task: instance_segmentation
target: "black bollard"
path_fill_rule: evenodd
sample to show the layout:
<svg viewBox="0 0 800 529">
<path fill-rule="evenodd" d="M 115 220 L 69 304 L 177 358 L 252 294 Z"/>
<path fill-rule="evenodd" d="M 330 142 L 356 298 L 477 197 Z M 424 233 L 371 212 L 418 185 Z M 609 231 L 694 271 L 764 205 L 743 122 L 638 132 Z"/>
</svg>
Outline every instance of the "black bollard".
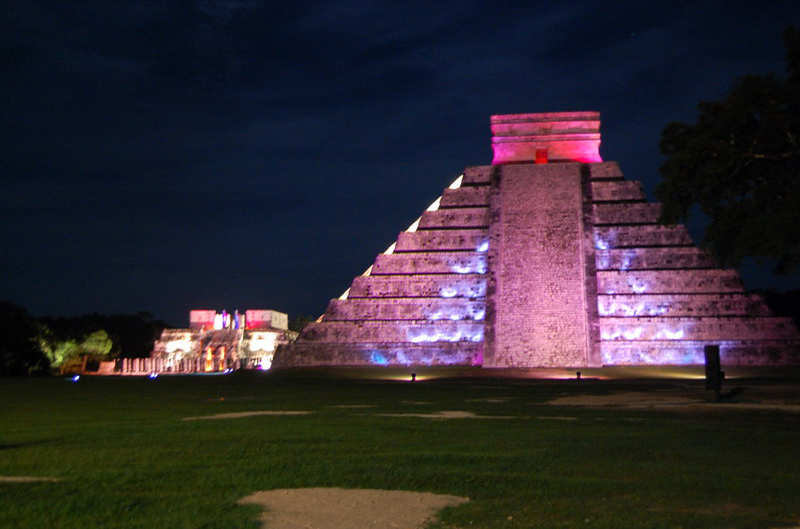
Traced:
<svg viewBox="0 0 800 529">
<path fill-rule="evenodd" d="M 705 386 L 707 390 L 713 390 L 715 393 L 715 399 L 719 401 L 722 382 L 725 376 L 723 371 L 721 371 L 720 350 L 719 345 L 706 345 L 704 348 L 705 364 L 705 372 L 706 382 Z"/>
</svg>

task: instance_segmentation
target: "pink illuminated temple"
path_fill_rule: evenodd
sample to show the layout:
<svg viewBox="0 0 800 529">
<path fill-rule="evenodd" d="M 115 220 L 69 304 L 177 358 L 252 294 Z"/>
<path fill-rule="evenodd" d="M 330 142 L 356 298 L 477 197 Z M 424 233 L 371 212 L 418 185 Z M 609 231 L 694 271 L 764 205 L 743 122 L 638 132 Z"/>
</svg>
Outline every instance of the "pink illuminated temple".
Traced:
<svg viewBox="0 0 800 529">
<path fill-rule="evenodd" d="M 570 162 L 594 163 L 603 161 L 599 154 L 600 136 L 599 129 L 600 125 L 599 112 L 566 112 L 558 113 L 497 115 L 491 117 L 492 147 L 494 155 L 492 164 Z"/>
<path fill-rule="evenodd" d="M 491 116 L 493 164 L 467 168 L 337 299 L 332 300 L 321 319 L 305 328 L 295 343 L 278 348 L 273 363 L 283 366 L 362 365 L 476 365 L 498 368 L 703 364 L 705 345 L 719 345 L 724 365 L 775 365 L 800 363 L 800 335 L 790 319 L 774 316 L 758 295 L 746 293 L 736 270 L 721 269 L 710 255 L 695 246 L 684 226 L 659 225 L 660 204 L 647 202 L 640 182 L 626 180 L 616 162 L 603 162 L 600 156 L 600 120 L 597 111 Z"/>
</svg>

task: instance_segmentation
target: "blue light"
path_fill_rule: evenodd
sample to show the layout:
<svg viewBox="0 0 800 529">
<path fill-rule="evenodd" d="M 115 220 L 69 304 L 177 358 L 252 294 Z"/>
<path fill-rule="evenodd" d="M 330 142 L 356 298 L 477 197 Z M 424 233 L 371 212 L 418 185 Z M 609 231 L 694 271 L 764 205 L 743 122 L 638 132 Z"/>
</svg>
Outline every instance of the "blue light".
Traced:
<svg viewBox="0 0 800 529">
<path fill-rule="evenodd" d="M 70 381 L 75 382 L 79 381 L 80 377 L 80 375 L 76 375 L 72 377 L 71 377 Z"/>
<path fill-rule="evenodd" d="M 370 359 L 370 362 L 377 365 L 387 365 L 390 363 L 383 355 L 376 351 L 372 351 Z"/>
<path fill-rule="evenodd" d="M 489 248 L 489 241 L 485 240 L 478 246 L 477 251 L 480 252 L 487 252 Z"/>
</svg>

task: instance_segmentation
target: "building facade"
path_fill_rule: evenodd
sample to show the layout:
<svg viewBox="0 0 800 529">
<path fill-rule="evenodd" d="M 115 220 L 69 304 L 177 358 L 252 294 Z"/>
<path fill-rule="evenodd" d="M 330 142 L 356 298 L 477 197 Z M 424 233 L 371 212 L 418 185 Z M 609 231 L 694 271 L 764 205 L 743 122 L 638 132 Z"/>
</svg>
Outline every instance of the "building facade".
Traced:
<svg viewBox="0 0 800 529">
<path fill-rule="evenodd" d="M 296 332 L 288 330 L 288 314 L 270 310 L 249 310 L 242 314 L 237 311 L 191 310 L 190 315 L 190 326 L 185 329 L 165 329 L 155 346 L 145 370 L 160 373 L 173 373 L 224 372 L 237 369 L 270 369 L 276 348 L 280 345 L 291 343 L 297 336 Z"/>
</svg>

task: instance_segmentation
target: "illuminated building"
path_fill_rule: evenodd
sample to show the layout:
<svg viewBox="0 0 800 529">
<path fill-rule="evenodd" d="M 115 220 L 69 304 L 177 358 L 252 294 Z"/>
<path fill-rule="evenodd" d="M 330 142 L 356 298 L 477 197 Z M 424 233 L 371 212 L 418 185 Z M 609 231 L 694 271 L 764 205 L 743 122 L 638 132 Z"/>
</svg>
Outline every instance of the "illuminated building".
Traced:
<svg viewBox="0 0 800 529">
<path fill-rule="evenodd" d="M 702 364 L 704 345 L 720 345 L 723 363 L 740 365 L 800 363 L 800 335 L 790 319 L 774 316 L 758 295 L 746 293 L 737 271 L 719 268 L 712 256 L 694 245 L 685 227 L 659 225 L 660 204 L 647 202 L 640 183 L 625 180 L 616 162 L 603 162 L 600 156 L 599 112 L 567 112 L 563 113 L 500 115 L 491 117 L 493 165 L 469 167 L 443 193 L 339 298 L 331 301 L 322 318 L 304 328 L 295 344 L 280 348 L 274 362 L 281 366 L 332 365 L 481 365 L 485 367 L 566 367 L 651 364 Z"/>
<path fill-rule="evenodd" d="M 194 372 L 219 372 L 236 369 L 269 369 L 277 346 L 292 342 L 298 333 L 288 330 L 288 315 L 279 312 L 266 310 L 249 310 L 244 313 L 207 310 L 191 310 L 190 315 L 190 325 L 188 329 L 165 329 L 156 343 L 151 357 L 142 371 L 187 373 Z"/>
</svg>

